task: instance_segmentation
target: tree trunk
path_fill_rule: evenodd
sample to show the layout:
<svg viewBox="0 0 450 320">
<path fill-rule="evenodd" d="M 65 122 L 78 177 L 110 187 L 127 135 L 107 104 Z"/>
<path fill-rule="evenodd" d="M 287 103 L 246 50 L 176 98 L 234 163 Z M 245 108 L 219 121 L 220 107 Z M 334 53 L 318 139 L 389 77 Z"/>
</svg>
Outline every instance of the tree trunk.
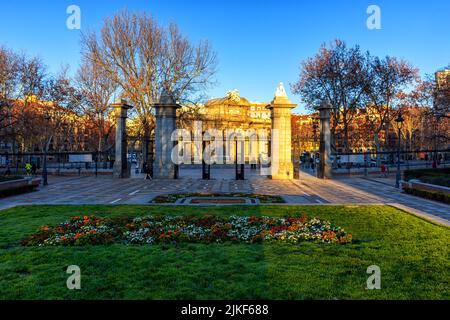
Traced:
<svg viewBox="0 0 450 320">
<path fill-rule="evenodd" d="M 376 131 L 374 134 L 374 141 L 376 153 L 377 165 L 379 168 L 381 165 L 380 148 L 379 135 L 378 131 L 377 133 Z"/>
</svg>

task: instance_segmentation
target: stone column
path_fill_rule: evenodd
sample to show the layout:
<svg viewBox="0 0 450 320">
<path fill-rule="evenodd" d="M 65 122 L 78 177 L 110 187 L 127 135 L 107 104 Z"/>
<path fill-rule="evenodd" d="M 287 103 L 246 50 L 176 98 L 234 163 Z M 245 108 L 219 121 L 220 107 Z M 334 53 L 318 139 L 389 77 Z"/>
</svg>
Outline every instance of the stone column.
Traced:
<svg viewBox="0 0 450 320">
<path fill-rule="evenodd" d="M 127 153 L 127 141 L 126 122 L 128 110 L 133 108 L 132 106 L 127 104 L 126 100 L 121 100 L 109 106 L 115 109 L 116 123 L 115 150 L 115 160 L 113 170 L 113 177 L 121 179 L 122 178 L 129 178 L 130 174 L 130 168 L 128 164 Z"/>
<path fill-rule="evenodd" d="M 331 142 L 330 119 L 330 113 L 332 106 L 328 102 L 324 102 L 318 109 L 320 113 L 320 121 L 321 125 L 320 136 L 320 147 L 319 151 L 320 155 L 320 162 L 317 168 L 317 177 L 321 179 L 331 179 L 332 177 L 331 149 Z"/>
<path fill-rule="evenodd" d="M 271 144 L 271 167 L 270 178 L 276 180 L 281 180 L 292 179 L 294 173 L 292 159 L 292 147 L 291 138 L 292 134 L 291 129 L 291 110 L 297 106 L 288 99 L 286 92 L 282 83 L 281 82 L 277 89 L 274 100 L 272 102 L 267 108 L 271 110 L 272 125 Z"/>
<path fill-rule="evenodd" d="M 166 179 L 174 179 L 176 167 L 172 160 L 172 151 L 174 147 L 174 143 L 171 139 L 172 134 L 176 129 L 176 110 L 181 107 L 177 104 L 176 104 L 172 97 L 165 92 L 161 96 L 160 102 L 154 105 L 156 122 L 155 135 L 155 151 L 154 176 L 155 178 Z"/>
</svg>

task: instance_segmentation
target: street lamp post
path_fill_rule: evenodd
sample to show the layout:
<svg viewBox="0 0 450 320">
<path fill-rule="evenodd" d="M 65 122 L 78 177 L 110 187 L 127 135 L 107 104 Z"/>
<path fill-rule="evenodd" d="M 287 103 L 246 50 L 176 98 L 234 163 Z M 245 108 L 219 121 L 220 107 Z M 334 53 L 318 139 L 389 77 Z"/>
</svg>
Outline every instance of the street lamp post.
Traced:
<svg viewBox="0 0 450 320">
<path fill-rule="evenodd" d="M 48 184 L 48 174 L 47 163 L 48 149 L 50 145 L 51 139 L 54 137 L 52 136 L 45 141 L 44 151 L 43 168 L 42 172 L 43 186 L 47 186 Z M 45 119 L 47 122 L 51 121 L 51 119 L 50 115 L 45 115 Z"/>
<path fill-rule="evenodd" d="M 44 152 L 43 167 L 42 178 L 43 176 L 43 185 L 46 186 L 48 185 L 48 179 L 47 162 L 47 151 L 45 148 Z"/>
<path fill-rule="evenodd" d="M 396 183 L 396 188 L 400 188 L 401 173 L 400 162 L 401 141 L 401 131 L 402 123 L 404 122 L 404 118 L 402 116 L 400 112 L 399 113 L 397 119 L 394 121 L 397 122 L 398 128 L 398 137 L 397 156 L 397 164 Z"/>
<path fill-rule="evenodd" d="M 316 151 L 317 141 L 317 131 L 318 127 L 316 123 L 314 123 L 313 128 L 313 148 L 312 148 L 314 152 Z"/>
</svg>

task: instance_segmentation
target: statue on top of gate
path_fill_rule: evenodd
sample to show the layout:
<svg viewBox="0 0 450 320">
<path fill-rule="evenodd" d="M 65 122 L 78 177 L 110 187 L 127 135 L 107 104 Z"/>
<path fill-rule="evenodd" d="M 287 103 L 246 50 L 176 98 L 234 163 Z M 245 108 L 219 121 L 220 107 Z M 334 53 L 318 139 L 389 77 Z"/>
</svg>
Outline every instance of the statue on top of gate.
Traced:
<svg viewBox="0 0 450 320">
<path fill-rule="evenodd" d="M 287 97 L 287 94 L 285 89 L 284 86 L 283 82 L 280 82 L 276 90 L 275 97 Z"/>
</svg>

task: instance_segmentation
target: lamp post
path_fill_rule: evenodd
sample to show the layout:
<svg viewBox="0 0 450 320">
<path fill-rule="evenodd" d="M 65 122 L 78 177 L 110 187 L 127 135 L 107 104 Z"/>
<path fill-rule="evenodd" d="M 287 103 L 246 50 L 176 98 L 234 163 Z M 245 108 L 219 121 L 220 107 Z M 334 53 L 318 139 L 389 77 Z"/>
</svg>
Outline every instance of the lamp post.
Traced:
<svg viewBox="0 0 450 320">
<path fill-rule="evenodd" d="M 313 128 L 313 150 L 315 153 L 317 148 L 317 144 L 318 136 L 317 138 L 318 125 L 316 121 L 316 119 L 314 119 Z"/>
<path fill-rule="evenodd" d="M 47 186 L 48 184 L 48 178 L 47 161 L 48 151 L 52 138 L 53 140 L 53 135 L 52 135 L 45 141 L 44 150 L 43 168 L 42 172 L 43 186 Z M 48 122 L 52 121 L 51 120 L 51 116 L 47 114 L 45 116 L 45 120 Z"/>
<path fill-rule="evenodd" d="M 394 121 L 397 122 L 398 130 L 398 137 L 397 156 L 397 164 L 396 183 L 396 188 L 400 188 L 401 172 L 400 163 L 401 135 L 401 130 L 404 119 L 401 114 L 399 111 L 397 119 Z"/>
</svg>

